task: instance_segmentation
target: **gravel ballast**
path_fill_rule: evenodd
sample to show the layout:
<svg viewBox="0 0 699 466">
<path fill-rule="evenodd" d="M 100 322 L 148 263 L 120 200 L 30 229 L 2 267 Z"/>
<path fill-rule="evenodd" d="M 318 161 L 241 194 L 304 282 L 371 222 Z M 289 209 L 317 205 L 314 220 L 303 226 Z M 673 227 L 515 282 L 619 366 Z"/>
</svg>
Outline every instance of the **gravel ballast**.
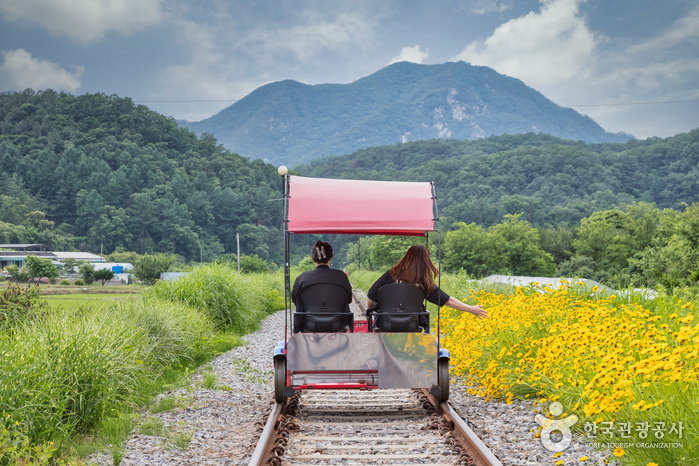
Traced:
<svg viewBox="0 0 699 466">
<path fill-rule="evenodd" d="M 273 382 L 272 349 L 284 336 L 284 311 L 269 316 L 262 322 L 258 331 L 245 337 L 245 344 L 215 358 L 210 365 L 216 380 L 215 389 L 201 389 L 206 372 L 200 372 L 192 376 L 190 386 L 161 396 L 176 398 L 177 408 L 156 414 L 143 414 L 143 421 L 148 425 L 162 426 L 163 432 L 145 432 L 155 435 L 144 435 L 144 427 L 136 428 L 126 443 L 122 465 L 244 465 L 249 461 L 258 436 L 256 422 L 264 421 L 273 404 Z M 473 429 L 504 465 L 552 465 L 561 460 L 563 465 L 578 464 L 604 464 L 605 453 L 593 451 L 576 440 L 565 450 L 560 458 L 554 458 L 553 453 L 545 449 L 535 433 L 539 427 L 534 418 L 537 413 L 532 402 L 515 400 L 510 406 L 506 402 L 491 401 L 485 402 L 482 398 L 468 394 L 459 379 L 452 386 L 450 402 L 456 411 L 469 422 Z M 111 455 L 99 454 L 90 459 L 96 464 L 113 464 Z M 191 434 L 189 446 L 177 439 L 188 438 Z M 358 307 L 355 303 L 352 308 L 358 318 Z M 579 461 L 584 455 L 590 458 L 584 462 Z"/>
</svg>

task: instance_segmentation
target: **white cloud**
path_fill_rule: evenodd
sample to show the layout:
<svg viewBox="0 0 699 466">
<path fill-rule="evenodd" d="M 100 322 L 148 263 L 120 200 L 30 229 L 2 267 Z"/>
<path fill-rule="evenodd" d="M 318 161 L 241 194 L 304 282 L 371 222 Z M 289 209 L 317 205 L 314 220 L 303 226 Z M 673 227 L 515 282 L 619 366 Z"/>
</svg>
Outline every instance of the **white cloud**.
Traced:
<svg viewBox="0 0 699 466">
<path fill-rule="evenodd" d="M 277 54 L 285 52 L 291 52 L 297 60 L 303 62 L 317 59 L 318 54 L 325 50 L 335 51 L 350 46 L 356 53 L 356 47 L 365 43 L 373 34 L 373 21 L 361 12 L 340 12 L 336 17 L 329 19 L 324 19 L 314 12 L 307 12 L 302 24 L 288 28 L 275 28 L 261 27 L 252 31 L 244 38 L 244 42 L 255 47 L 255 43 L 267 53 Z"/>
<path fill-rule="evenodd" d="M 480 0 L 472 2 L 471 6 L 471 10 L 474 14 L 479 15 L 484 15 L 492 13 L 497 13 L 506 11 L 511 9 L 515 6 L 511 3 L 505 2 L 499 2 L 495 0 Z"/>
<path fill-rule="evenodd" d="M 5 20 L 36 24 L 55 36 L 65 36 L 78 43 L 85 45 L 103 39 L 108 32 L 115 32 L 126 35 L 143 29 L 160 21 L 163 15 L 162 0 L 0 0 L 0 12 Z"/>
<path fill-rule="evenodd" d="M 323 16 L 313 11 L 299 11 L 294 25 L 289 26 L 260 22 L 247 30 L 242 24 L 244 20 L 221 10 L 204 19 L 192 20 L 184 9 L 174 21 L 178 32 L 177 40 L 186 52 L 183 62 L 167 65 L 160 76 L 160 88 L 153 98 L 219 99 L 240 99 L 260 86 L 273 81 L 292 78 L 308 82 L 302 77 L 314 75 L 313 70 L 328 67 L 328 57 L 351 63 L 364 60 L 365 56 L 373 52 L 375 41 L 374 28 L 378 19 L 361 11 L 342 11 Z M 184 105 L 178 106 L 177 117 L 193 121 L 207 117 L 219 110 L 229 106 L 232 102 L 222 102 L 188 107 Z"/>
<path fill-rule="evenodd" d="M 421 64 L 429 57 L 429 49 L 421 50 L 419 45 L 415 45 L 414 47 L 403 47 L 400 54 L 390 60 L 389 65 L 395 63 L 404 61 Z"/>
<path fill-rule="evenodd" d="M 609 106 L 573 107 L 578 111 L 589 115 L 609 131 L 628 131 L 639 137 L 656 136 L 668 136 L 696 127 L 696 116 L 691 115 L 694 108 L 685 103 L 672 106 L 619 106 L 620 103 L 689 100 L 698 98 L 697 78 L 699 71 L 699 7 L 672 24 L 662 33 L 632 45 L 617 43 L 590 30 L 579 10 L 579 5 L 585 0 L 540 0 L 542 9 L 500 24 L 486 40 L 469 43 L 453 60 L 462 60 L 491 67 L 501 73 L 520 79 L 562 106 L 613 104 Z"/>
<path fill-rule="evenodd" d="M 75 92 L 81 85 L 80 78 L 85 70 L 83 66 L 74 66 L 75 72 L 68 72 L 59 65 L 48 60 L 43 60 L 32 58 L 31 54 L 22 48 L 14 51 L 0 51 L 4 58 L 4 62 L 0 66 L 0 90 L 5 91 L 9 90 L 22 91 L 28 88 L 35 90 L 41 90 L 50 88 L 59 91 Z"/>
<path fill-rule="evenodd" d="M 533 12 L 500 25 L 486 41 L 475 41 L 468 45 L 450 61 L 464 60 L 473 64 L 489 66 L 501 73 L 521 79 L 526 83 L 536 88 L 590 73 L 592 64 L 592 55 L 596 45 L 595 35 L 589 29 L 580 15 L 578 7 L 582 0 L 541 0 L 542 6 L 540 12 Z"/>
</svg>

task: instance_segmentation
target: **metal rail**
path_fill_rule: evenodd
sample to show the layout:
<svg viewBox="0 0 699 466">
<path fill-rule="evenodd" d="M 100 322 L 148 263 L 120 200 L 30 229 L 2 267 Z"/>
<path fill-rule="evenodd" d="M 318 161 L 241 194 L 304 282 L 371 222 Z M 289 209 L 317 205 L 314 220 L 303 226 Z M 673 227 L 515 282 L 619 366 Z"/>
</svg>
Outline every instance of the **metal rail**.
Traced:
<svg viewBox="0 0 699 466">
<path fill-rule="evenodd" d="M 271 442 L 274 437 L 273 433 L 277 418 L 280 414 L 283 407 L 283 403 L 276 403 L 275 407 L 272 410 L 252 456 L 249 463 L 249 466 L 259 466 L 262 464 L 262 460 L 266 452 L 272 448 Z"/>
<path fill-rule="evenodd" d="M 419 464 L 446 465 L 458 456 L 459 462 L 477 466 L 502 466 L 502 464 L 448 403 L 438 403 L 427 390 L 409 391 L 370 391 L 346 392 L 341 400 L 335 392 L 308 391 L 302 399 L 299 392 L 286 406 L 278 403 L 270 414 L 248 466 L 279 466 L 283 462 L 292 466 L 310 461 L 324 461 L 342 458 L 371 464 L 377 461 L 415 461 Z M 295 422 L 297 415 L 302 415 L 303 433 Z M 431 453 L 423 451 L 428 447 L 435 449 Z M 347 431 L 347 426 L 354 426 L 351 434 Z M 436 463 L 424 463 L 432 460 L 439 458 Z M 297 431 L 302 435 L 289 435 Z M 339 431 L 332 431 L 333 424 Z"/>
</svg>

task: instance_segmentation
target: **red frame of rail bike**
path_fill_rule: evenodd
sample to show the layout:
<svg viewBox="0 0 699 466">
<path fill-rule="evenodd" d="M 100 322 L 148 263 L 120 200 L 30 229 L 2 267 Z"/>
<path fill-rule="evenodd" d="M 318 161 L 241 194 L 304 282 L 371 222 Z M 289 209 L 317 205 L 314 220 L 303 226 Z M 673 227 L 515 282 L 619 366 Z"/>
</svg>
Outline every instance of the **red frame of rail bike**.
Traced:
<svg viewBox="0 0 699 466">
<path fill-rule="evenodd" d="M 438 266 L 441 272 L 441 242 L 438 212 L 434 182 L 399 182 L 308 178 L 283 174 L 282 178 L 283 184 L 283 207 L 285 298 L 285 318 L 284 355 L 287 356 L 291 302 L 290 263 L 290 252 L 291 234 L 328 234 L 426 236 L 429 231 L 437 232 L 438 242 Z M 348 370 L 292 371 L 286 370 L 286 384 L 296 389 L 376 389 L 379 385 L 353 382 L 292 384 L 292 375 L 329 375 L 378 374 L 378 370 Z M 354 333 L 368 333 L 370 324 L 366 321 L 354 321 Z M 440 317 L 438 309 L 437 324 L 437 348 L 441 350 L 440 333 Z M 438 285 L 441 285 L 441 273 L 438 277 Z"/>
</svg>

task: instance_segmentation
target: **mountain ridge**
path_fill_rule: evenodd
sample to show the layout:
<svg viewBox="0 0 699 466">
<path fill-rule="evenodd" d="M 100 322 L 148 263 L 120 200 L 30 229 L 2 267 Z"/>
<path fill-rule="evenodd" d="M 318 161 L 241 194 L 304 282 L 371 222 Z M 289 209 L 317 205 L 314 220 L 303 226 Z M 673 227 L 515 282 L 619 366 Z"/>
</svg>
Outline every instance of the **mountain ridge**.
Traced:
<svg viewBox="0 0 699 466">
<path fill-rule="evenodd" d="M 633 136 L 609 133 L 590 118 L 558 105 L 517 79 L 502 75 L 487 67 L 475 66 L 462 62 L 428 65 L 401 62 L 386 67 L 370 75 L 348 84 L 322 84 L 310 85 L 291 80 L 279 81 L 262 86 L 212 117 L 198 122 L 177 122 L 198 134 L 211 133 L 228 149 L 250 158 L 260 158 L 271 163 L 293 166 L 327 155 L 341 155 L 369 147 L 424 139 L 476 139 L 492 135 L 540 132 L 564 138 L 589 142 L 625 142 Z"/>
</svg>

